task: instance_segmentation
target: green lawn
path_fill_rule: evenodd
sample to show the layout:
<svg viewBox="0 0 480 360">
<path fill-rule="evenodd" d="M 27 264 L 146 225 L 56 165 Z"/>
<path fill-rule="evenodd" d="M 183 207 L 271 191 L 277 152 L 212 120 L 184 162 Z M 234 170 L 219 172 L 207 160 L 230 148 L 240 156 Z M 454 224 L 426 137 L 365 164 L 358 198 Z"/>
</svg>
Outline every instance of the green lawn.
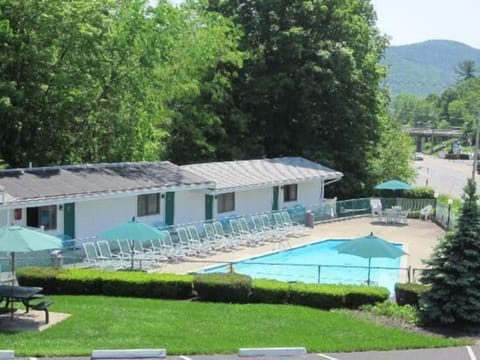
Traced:
<svg viewBox="0 0 480 360">
<path fill-rule="evenodd" d="M 328 312 L 300 306 L 256 304 L 238 305 L 229 304 L 104 297 L 96 296 L 51 296 L 56 301 L 51 307 L 53 311 L 72 313 L 70 318 L 41 333 L 0 333 L 0 348 L 15 350 L 16 356 L 58 356 L 89 355 L 93 349 L 150 348 L 166 348 L 169 354 L 234 353 L 241 347 L 305 346 L 309 352 L 346 351 L 450 346 L 464 344 L 460 341 L 411 333 L 358 320 L 339 312 Z"/>
</svg>

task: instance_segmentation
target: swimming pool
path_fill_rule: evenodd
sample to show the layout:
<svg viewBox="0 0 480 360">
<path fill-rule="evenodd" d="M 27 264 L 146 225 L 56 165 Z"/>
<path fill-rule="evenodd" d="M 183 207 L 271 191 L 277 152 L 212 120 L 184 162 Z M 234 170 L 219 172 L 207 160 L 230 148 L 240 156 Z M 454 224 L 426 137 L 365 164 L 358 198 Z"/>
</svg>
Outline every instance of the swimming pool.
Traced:
<svg viewBox="0 0 480 360">
<path fill-rule="evenodd" d="M 339 254 L 335 248 L 348 240 L 344 239 L 333 239 L 323 241 L 244 260 L 233 264 L 237 273 L 245 274 L 255 278 L 273 279 L 292 282 L 293 281 L 309 283 L 347 284 L 366 284 L 368 276 L 368 259 L 346 254 Z M 400 257 L 395 259 L 383 258 L 372 258 L 370 277 L 372 284 L 388 288 L 392 295 L 394 291 L 394 284 L 398 282 L 400 262 Z M 228 266 L 223 265 L 204 270 L 203 273 L 222 272 L 228 272 Z M 395 244 L 400 248 L 401 244 Z"/>
</svg>

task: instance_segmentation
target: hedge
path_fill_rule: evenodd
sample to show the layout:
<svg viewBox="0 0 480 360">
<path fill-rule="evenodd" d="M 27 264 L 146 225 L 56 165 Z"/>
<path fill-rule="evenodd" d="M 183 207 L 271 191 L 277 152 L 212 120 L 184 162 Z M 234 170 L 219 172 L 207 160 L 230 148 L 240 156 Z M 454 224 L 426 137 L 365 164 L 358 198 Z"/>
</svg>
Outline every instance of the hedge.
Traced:
<svg viewBox="0 0 480 360">
<path fill-rule="evenodd" d="M 91 269 L 24 268 L 23 268 L 17 271 L 17 277 L 20 284 L 26 286 L 42 286 L 45 294 L 94 295 L 103 295 L 154 298 L 179 299 L 185 299 L 193 297 L 195 291 L 202 300 L 244 303 L 248 302 L 282 304 L 295 304 L 324 309 L 337 308 L 357 308 L 362 305 L 385 301 L 390 294 L 386 288 L 369 286 L 289 283 L 273 280 L 252 279 L 248 276 L 237 274 L 219 274 L 183 275 L 120 271 L 115 272 Z"/>
<path fill-rule="evenodd" d="M 219 302 L 244 303 L 248 303 L 250 295 L 252 279 L 248 276 L 234 273 L 211 273 L 209 274 L 200 274 L 195 276 L 193 282 L 193 288 L 201 300 Z"/>
<path fill-rule="evenodd" d="M 411 305 L 417 307 L 419 306 L 419 299 L 421 294 L 429 290 L 429 286 L 428 285 L 408 283 L 395 283 L 395 297 L 397 305 Z"/>
<path fill-rule="evenodd" d="M 20 284 L 27 286 L 42 286 L 45 294 L 96 295 L 127 296 L 132 297 L 162 298 L 173 299 L 186 299 L 192 297 L 192 283 L 193 277 L 189 275 L 163 274 L 156 273 L 134 272 L 121 271 L 115 272 L 90 269 L 66 269 L 54 271 L 44 270 L 49 268 L 22 268 L 17 271 L 17 277 Z"/>
</svg>

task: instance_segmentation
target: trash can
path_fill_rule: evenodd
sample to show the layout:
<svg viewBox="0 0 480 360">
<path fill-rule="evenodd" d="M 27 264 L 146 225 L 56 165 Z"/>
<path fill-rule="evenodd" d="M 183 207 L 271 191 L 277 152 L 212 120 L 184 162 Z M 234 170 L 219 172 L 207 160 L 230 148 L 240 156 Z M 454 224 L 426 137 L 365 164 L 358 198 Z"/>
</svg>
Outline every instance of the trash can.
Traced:
<svg viewBox="0 0 480 360">
<path fill-rule="evenodd" d="M 58 268 L 63 266 L 63 255 L 62 255 L 60 250 L 55 250 L 51 252 L 53 262 L 53 266 Z"/>
<path fill-rule="evenodd" d="M 306 211 L 305 216 L 305 226 L 310 228 L 314 228 L 314 214 L 313 212 L 309 210 L 310 211 Z"/>
</svg>

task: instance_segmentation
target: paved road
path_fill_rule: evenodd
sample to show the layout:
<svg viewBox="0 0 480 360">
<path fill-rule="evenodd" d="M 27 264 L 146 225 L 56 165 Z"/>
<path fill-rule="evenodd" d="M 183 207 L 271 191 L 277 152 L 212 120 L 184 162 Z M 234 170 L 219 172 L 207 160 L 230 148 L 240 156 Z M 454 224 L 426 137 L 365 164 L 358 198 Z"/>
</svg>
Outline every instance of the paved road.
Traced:
<svg viewBox="0 0 480 360">
<path fill-rule="evenodd" d="M 167 356 L 166 360 L 280 360 L 341 360 L 449 360 L 453 359 L 458 360 L 475 360 L 480 359 L 480 346 L 462 346 L 462 347 L 431 349 L 401 350 L 391 351 L 374 351 L 350 353 L 312 353 L 301 356 L 291 357 L 239 357 L 236 355 L 209 355 L 187 356 Z M 58 357 L 54 360 L 90 360 L 89 357 L 62 358 Z M 36 358 L 16 358 L 24 360 L 33 360 Z"/>
<path fill-rule="evenodd" d="M 234 355 L 228 356 L 223 355 L 213 356 L 194 356 L 168 357 L 168 360 L 259 360 L 277 360 L 281 359 L 286 360 L 373 360 L 464 360 L 475 360 L 480 359 L 480 347 L 475 346 L 469 347 L 458 347 L 452 348 L 430 349 L 409 350 L 389 351 L 374 351 L 351 353 L 333 353 L 309 354 L 299 357 L 284 357 L 280 358 L 260 357 L 255 358 L 251 357 L 238 357 Z"/>
<path fill-rule="evenodd" d="M 418 170 L 418 175 L 415 182 L 415 186 L 430 186 L 440 193 L 449 195 L 453 198 L 460 198 L 463 193 L 463 189 L 467 182 L 467 179 L 472 176 L 473 160 L 448 160 L 430 156 L 425 156 L 425 161 L 414 161 L 414 167 Z M 476 180 L 480 180 L 480 178 L 477 174 Z"/>
</svg>

